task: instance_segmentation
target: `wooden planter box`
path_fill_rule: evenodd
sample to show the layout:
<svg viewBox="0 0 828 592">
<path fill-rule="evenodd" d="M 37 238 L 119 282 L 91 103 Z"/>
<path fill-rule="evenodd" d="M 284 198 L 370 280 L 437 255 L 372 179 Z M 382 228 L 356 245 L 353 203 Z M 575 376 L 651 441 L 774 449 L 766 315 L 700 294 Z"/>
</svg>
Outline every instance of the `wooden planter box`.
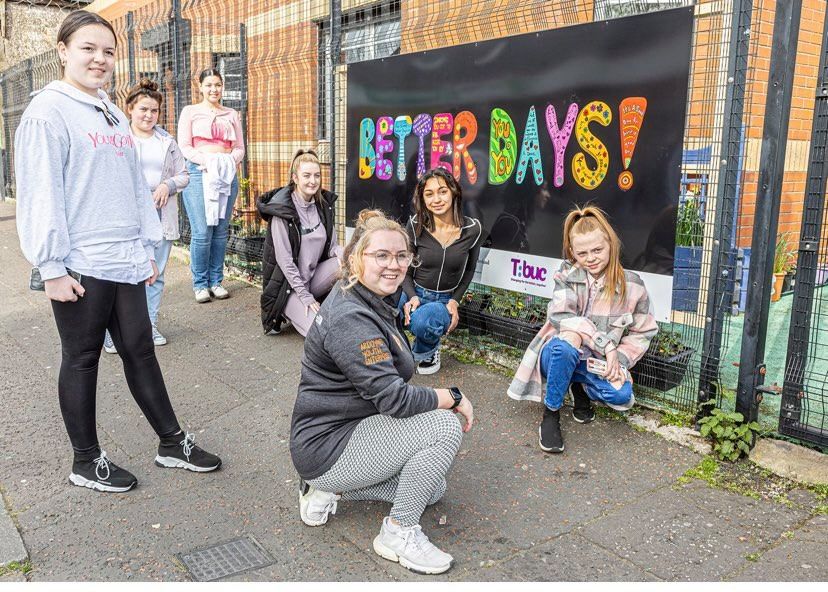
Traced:
<svg viewBox="0 0 828 592">
<path fill-rule="evenodd" d="M 643 386 L 660 391 L 666 391 L 676 387 L 682 382 L 695 349 L 688 347 L 682 351 L 672 356 L 666 357 L 648 351 L 640 361 L 630 370 L 634 383 Z"/>
</svg>

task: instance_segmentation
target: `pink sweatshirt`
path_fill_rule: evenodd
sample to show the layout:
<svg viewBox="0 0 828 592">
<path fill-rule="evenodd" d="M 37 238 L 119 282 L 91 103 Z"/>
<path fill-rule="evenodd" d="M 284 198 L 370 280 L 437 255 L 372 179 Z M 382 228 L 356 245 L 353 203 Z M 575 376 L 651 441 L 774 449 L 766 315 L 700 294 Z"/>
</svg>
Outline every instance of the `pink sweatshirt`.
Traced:
<svg viewBox="0 0 828 592">
<path fill-rule="evenodd" d="M 199 104 L 185 106 L 181 113 L 178 125 L 178 143 L 186 159 L 197 164 L 206 164 L 205 153 L 200 151 L 194 146 L 193 139 L 201 138 L 211 140 L 229 142 L 231 149 L 231 154 L 237 164 L 243 159 L 245 152 L 244 140 L 240 118 L 237 111 L 228 107 L 222 107 L 221 111 L 215 113 Z"/>
</svg>

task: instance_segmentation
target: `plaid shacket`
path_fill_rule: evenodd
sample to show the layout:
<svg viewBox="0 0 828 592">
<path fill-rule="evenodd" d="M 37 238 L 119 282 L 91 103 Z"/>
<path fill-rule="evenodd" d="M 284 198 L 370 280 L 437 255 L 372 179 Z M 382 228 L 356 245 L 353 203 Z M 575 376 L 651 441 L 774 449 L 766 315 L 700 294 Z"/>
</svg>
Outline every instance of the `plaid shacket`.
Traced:
<svg viewBox="0 0 828 592">
<path fill-rule="evenodd" d="M 587 271 L 565 260 L 554 276 L 554 289 L 547 311 L 547 321 L 530 344 L 508 389 L 508 395 L 513 399 L 543 401 L 542 377 L 540 369 L 540 353 L 547 342 L 561 331 L 573 331 L 581 336 L 583 345 L 591 350 L 594 356 L 603 359 L 608 345 L 613 344 L 617 349 L 619 363 L 630 368 L 643 356 L 658 329 L 645 285 L 637 273 L 625 270 L 626 288 L 626 300 L 622 302 L 616 297 L 611 300 L 603 296 L 604 286 L 600 287 L 588 317 L 584 316 L 588 304 L 589 290 Z"/>
</svg>

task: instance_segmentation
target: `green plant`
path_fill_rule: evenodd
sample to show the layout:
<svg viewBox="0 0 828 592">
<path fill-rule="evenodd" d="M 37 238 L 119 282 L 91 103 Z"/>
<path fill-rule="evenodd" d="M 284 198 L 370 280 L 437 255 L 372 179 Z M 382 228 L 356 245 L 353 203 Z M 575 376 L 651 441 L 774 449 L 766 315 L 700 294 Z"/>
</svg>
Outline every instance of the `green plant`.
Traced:
<svg viewBox="0 0 828 592">
<path fill-rule="evenodd" d="M 239 177 L 238 183 L 239 193 L 241 199 L 240 208 L 245 209 L 251 207 L 250 201 L 251 197 L 252 179 L 249 177 Z"/>
<path fill-rule="evenodd" d="M 773 274 L 784 274 L 792 270 L 795 266 L 796 258 L 796 254 L 792 245 L 789 232 L 785 232 L 777 236 L 773 262 Z"/>
<path fill-rule="evenodd" d="M 490 296 L 490 300 L 487 310 L 501 317 L 524 320 L 533 323 L 542 322 L 546 320 L 547 303 L 545 299 L 507 290 L 493 288 Z"/>
<path fill-rule="evenodd" d="M 679 206 L 677 219 L 676 238 L 676 246 L 697 247 L 702 246 L 704 231 L 704 223 L 701 215 L 698 200 L 689 198 Z"/>
<path fill-rule="evenodd" d="M 22 562 L 13 561 L 9 563 L 4 566 L 0 566 L 0 576 L 3 576 L 9 573 L 16 572 L 24 574 L 24 575 L 29 573 L 34 569 L 29 559 Z"/>
<path fill-rule="evenodd" d="M 722 460 L 735 461 L 743 454 L 748 453 L 755 434 L 760 430 L 759 424 L 755 422 L 744 423 L 744 415 L 738 412 L 726 412 L 720 409 L 713 409 L 710 415 L 700 420 L 700 434 L 712 441 L 714 453 Z"/>
<path fill-rule="evenodd" d="M 664 329 L 660 329 L 650 344 L 649 351 L 661 357 L 671 357 L 686 350 L 688 347 L 684 342 L 681 333 L 674 331 Z"/>
</svg>

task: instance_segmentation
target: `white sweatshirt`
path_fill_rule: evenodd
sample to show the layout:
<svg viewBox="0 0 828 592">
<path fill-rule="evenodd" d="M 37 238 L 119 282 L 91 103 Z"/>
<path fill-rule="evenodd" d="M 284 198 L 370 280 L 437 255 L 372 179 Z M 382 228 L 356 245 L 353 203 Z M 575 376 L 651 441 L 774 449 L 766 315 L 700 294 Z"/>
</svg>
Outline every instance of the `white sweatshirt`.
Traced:
<svg viewBox="0 0 828 592">
<path fill-rule="evenodd" d="M 162 239 L 161 225 L 141 170 L 127 118 L 101 90 L 97 99 L 62 81 L 54 81 L 37 93 L 25 111 L 15 135 L 15 164 L 18 232 L 23 253 L 32 265 L 38 267 L 44 280 L 66 275 L 66 268 L 103 280 L 136 284 L 150 277 L 155 244 Z M 102 113 L 107 108 L 118 120 L 117 125 L 110 125 Z"/>
</svg>

